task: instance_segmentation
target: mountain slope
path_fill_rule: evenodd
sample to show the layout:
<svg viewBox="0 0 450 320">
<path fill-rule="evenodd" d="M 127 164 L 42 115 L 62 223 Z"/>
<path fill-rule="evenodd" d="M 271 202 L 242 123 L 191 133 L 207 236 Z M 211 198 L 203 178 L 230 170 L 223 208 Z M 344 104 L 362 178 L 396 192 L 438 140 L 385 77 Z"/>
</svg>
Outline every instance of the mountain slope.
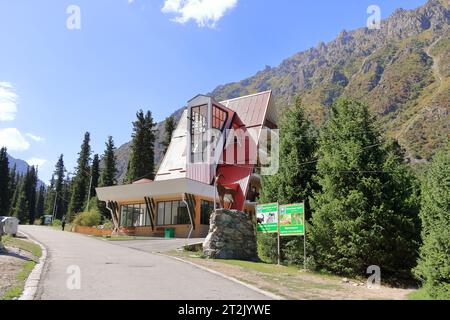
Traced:
<svg viewBox="0 0 450 320">
<path fill-rule="evenodd" d="M 445 0 L 430 0 L 424 5 L 414 10 L 397 9 L 389 18 L 383 21 L 380 31 L 363 28 L 352 31 L 342 31 L 336 39 L 326 44 L 321 42 L 314 48 L 298 53 L 282 62 L 278 67 L 267 67 L 253 76 L 241 81 L 220 86 L 209 94 L 220 100 L 224 100 L 271 89 L 280 112 L 294 101 L 295 96 L 302 97 L 309 116 L 319 126 L 326 117 L 328 108 L 338 97 L 348 97 L 357 99 L 367 103 L 380 120 L 380 126 L 389 136 L 397 138 L 406 150 L 410 159 L 414 162 L 420 162 L 430 158 L 448 138 L 450 118 L 449 97 L 450 87 L 450 33 L 449 28 L 450 14 Z M 127 146 L 120 151 L 126 153 Z M 162 151 L 158 150 L 158 159 Z"/>
<path fill-rule="evenodd" d="M 7 155 L 9 164 L 9 168 L 12 169 L 14 166 L 15 164 L 16 168 L 16 172 L 22 174 L 26 174 L 29 166 L 27 162 L 23 160 L 14 158 L 8 154 Z M 41 186 L 46 184 L 42 181 L 38 179 L 38 183 L 37 187 L 39 188 Z"/>
<path fill-rule="evenodd" d="M 381 30 L 371 30 L 364 28 L 349 32 L 345 31 L 341 32 L 336 39 L 327 44 L 321 43 L 315 48 L 299 53 L 284 61 L 277 68 L 268 68 L 245 80 L 218 87 L 211 94 L 219 99 L 227 99 L 268 89 L 273 89 L 277 104 L 281 108 L 292 103 L 294 97 L 298 95 L 302 97 L 309 114 L 318 124 L 326 117 L 327 109 L 336 98 L 343 96 L 358 99 L 368 104 L 374 113 L 378 115 L 382 126 L 390 136 L 397 137 L 413 159 L 429 158 L 442 144 L 447 137 L 449 126 L 449 73 L 450 39 L 449 26 L 450 16 L 448 8 L 443 5 L 445 1 L 431 0 L 420 8 L 409 11 L 398 9 L 388 19 L 383 21 Z"/>
</svg>

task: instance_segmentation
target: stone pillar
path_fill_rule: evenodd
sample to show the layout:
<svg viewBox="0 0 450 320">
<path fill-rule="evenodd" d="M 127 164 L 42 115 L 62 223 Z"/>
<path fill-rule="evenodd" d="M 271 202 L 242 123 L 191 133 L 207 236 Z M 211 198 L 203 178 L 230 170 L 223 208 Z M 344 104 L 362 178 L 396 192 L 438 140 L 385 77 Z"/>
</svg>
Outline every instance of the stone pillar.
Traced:
<svg viewBox="0 0 450 320">
<path fill-rule="evenodd" d="M 203 253 L 207 258 L 218 259 L 230 259 L 252 261 L 259 261 L 257 253 L 256 230 L 255 231 L 256 223 L 248 214 L 239 211 L 225 210 L 218 210 L 211 215 L 210 229 L 207 237 L 203 245 Z"/>
</svg>

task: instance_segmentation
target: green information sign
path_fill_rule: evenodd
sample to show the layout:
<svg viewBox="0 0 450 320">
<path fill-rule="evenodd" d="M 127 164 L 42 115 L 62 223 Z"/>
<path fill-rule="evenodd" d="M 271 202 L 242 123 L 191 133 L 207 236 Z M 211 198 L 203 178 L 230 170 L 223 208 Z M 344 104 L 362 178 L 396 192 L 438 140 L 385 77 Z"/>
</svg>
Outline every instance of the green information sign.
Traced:
<svg viewBox="0 0 450 320">
<path fill-rule="evenodd" d="M 265 233 L 278 233 L 278 212 L 279 208 L 277 203 L 271 203 L 273 204 L 258 205 L 256 209 L 257 223 L 257 231 Z"/>
<path fill-rule="evenodd" d="M 285 205 L 280 207 L 280 236 L 303 236 L 305 233 L 305 215 L 304 217 L 305 209 L 304 204 L 294 204 L 290 205 Z"/>
</svg>

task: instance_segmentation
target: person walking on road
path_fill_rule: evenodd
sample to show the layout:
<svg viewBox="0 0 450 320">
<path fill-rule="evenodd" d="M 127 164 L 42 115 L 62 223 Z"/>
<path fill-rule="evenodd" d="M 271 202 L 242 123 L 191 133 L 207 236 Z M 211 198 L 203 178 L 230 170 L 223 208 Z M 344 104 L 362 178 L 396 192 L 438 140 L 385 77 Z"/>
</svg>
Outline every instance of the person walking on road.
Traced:
<svg viewBox="0 0 450 320">
<path fill-rule="evenodd" d="M 66 222 L 66 218 L 67 217 L 63 216 L 62 223 L 62 231 L 66 230 L 65 229 Z"/>
</svg>

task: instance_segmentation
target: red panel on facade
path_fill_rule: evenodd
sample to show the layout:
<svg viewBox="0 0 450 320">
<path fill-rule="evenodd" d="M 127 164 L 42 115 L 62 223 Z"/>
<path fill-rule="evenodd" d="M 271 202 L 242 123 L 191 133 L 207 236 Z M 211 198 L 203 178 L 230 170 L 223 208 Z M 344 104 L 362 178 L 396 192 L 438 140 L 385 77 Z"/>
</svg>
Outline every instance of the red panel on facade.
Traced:
<svg viewBox="0 0 450 320">
<path fill-rule="evenodd" d="M 217 174 L 222 176 L 218 182 L 228 188 L 239 186 L 232 209 L 243 211 L 244 210 L 250 179 L 255 167 L 255 163 L 249 163 L 249 159 L 257 159 L 257 149 L 258 141 L 248 135 L 244 141 L 240 141 L 241 143 L 230 145 L 224 150 L 224 154 L 222 158 L 224 164 L 218 165 Z M 259 137 L 262 128 L 264 124 L 271 96 L 271 91 L 258 94 L 226 101 L 220 103 L 237 113 L 233 123 L 229 128 L 240 128 L 247 133 L 245 128 L 253 128 L 257 130 L 256 137 Z M 232 152 L 227 152 L 229 148 L 233 148 Z M 230 160 L 229 154 L 233 155 Z M 241 158 L 244 154 L 244 159 Z"/>
</svg>

